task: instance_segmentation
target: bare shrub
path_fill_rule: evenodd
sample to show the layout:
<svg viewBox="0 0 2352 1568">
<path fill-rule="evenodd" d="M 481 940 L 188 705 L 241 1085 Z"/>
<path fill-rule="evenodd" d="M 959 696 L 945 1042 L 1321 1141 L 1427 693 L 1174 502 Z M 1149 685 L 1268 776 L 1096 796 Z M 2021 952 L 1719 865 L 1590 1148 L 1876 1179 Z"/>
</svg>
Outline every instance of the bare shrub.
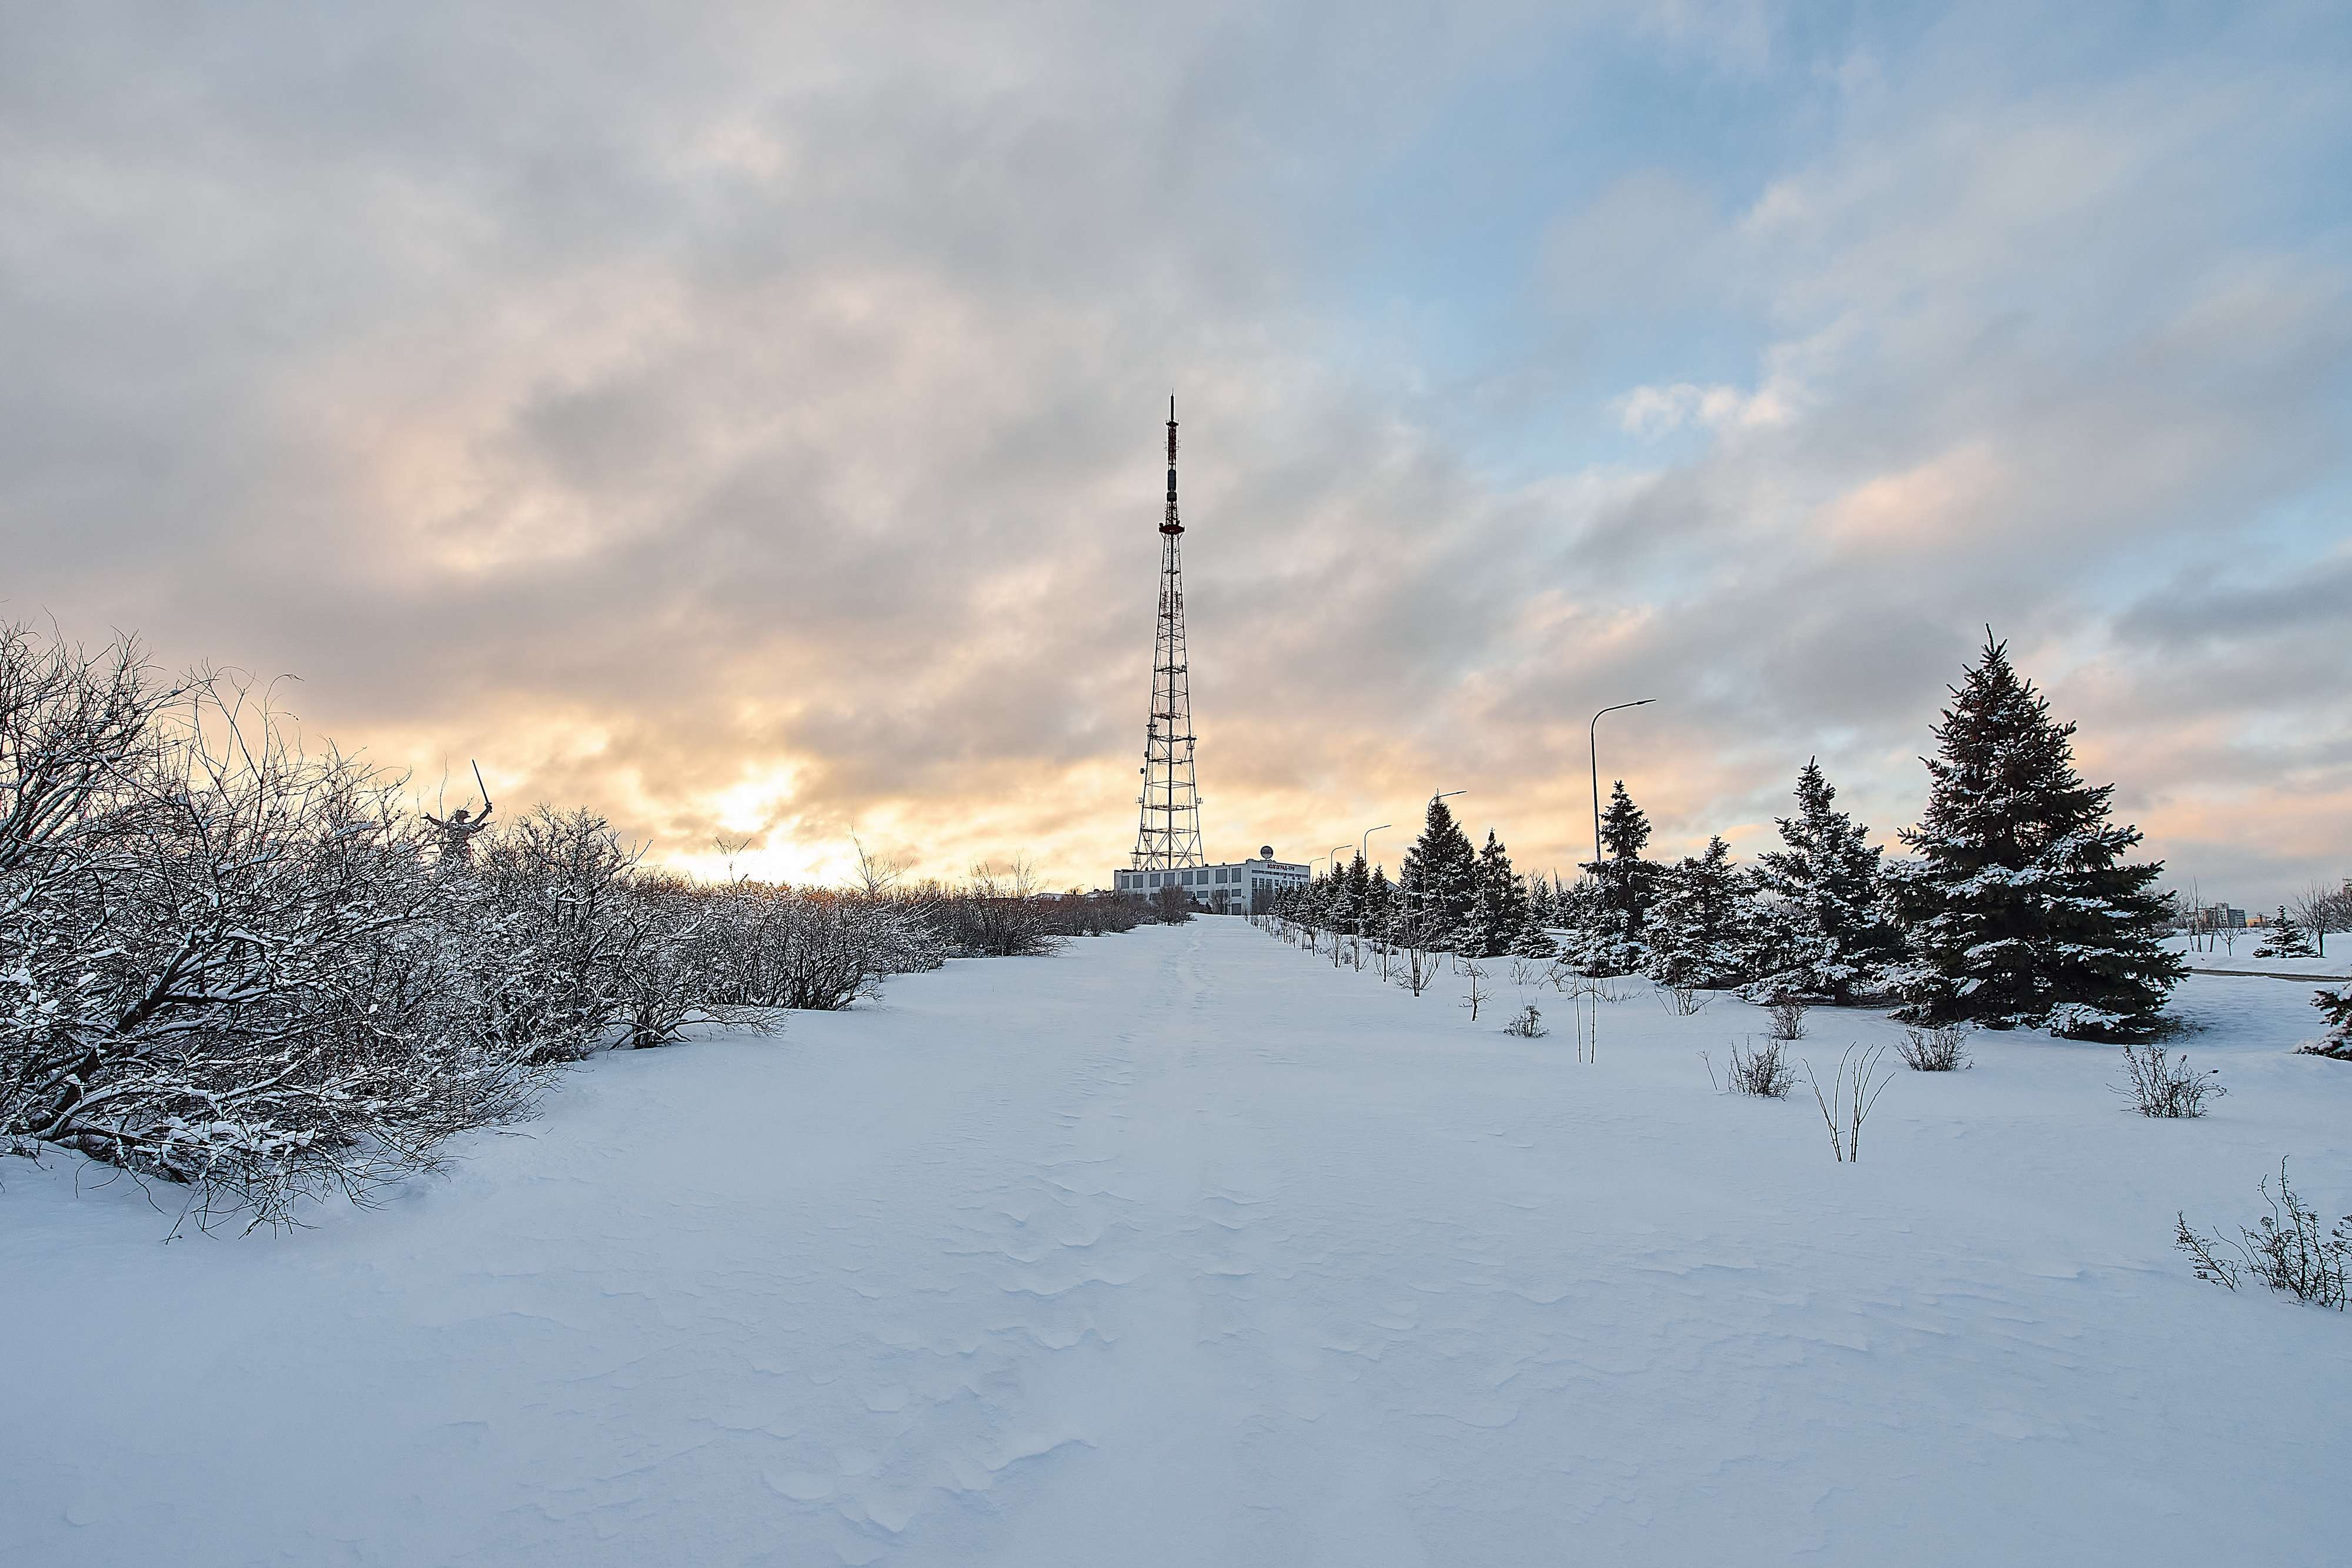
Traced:
<svg viewBox="0 0 2352 1568">
<path fill-rule="evenodd" d="M 746 882 L 694 892 L 705 923 L 689 946 L 701 949 L 701 1001 L 718 1021 L 745 1022 L 750 1009 L 837 1010 L 877 992 L 886 976 L 937 967 L 943 944 L 913 903 L 899 899 Z"/>
<path fill-rule="evenodd" d="M 2189 1256 L 2197 1277 L 2234 1291 L 2245 1278 L 2301 1301 L 2343 1312 L 2352 1292 L 2352 1216 L 2342 1217 L 2330 1231 L 2322 1232 L 2319 1215 L 2291 1190 L 2285 1158 L 2282 1158 L 2279 1186 L 2273 1194 L 2266 1176 L 2260 1186 L 2271 1212 L 2259 1218 L 2253 1229 L 2241 1228 L 2237 1239 L 2200 1235 L 2186 1225 L 2185 1213 L 2177 1215 L 2176 1247 Z"/>
<path fill-rule="evenodd" d="M 455 961 L 466 974 L 467 993 L 478 999 L 486 1037 L 541 1061 L 577 1061 L 593 1052 L 624 1011 L 623 968 L 654 934 L 647 912 L 632 905 L 628 887 L 643 852 L 625 841 L 604 819 L 585 810 L 563 812 L 541 805 L 533 814 L 484 833 L 467 862 L 443 879 L 452 897 L 446 922 Z"/>
<path fill-rule="evenodd" d="M 1161 924 L 1181 924 L 1189 922 L 1194 917 L 1190 897 L 1181 886 L 1169 884 L 1161 886 L 1154 904 L 1154 918 Z M 1314 934 L 1310 928 L 1308 935 L 1308 947 L 1312 951 Z"/>
<path fill-rule="evenodd" d="M 1397 956 L 1401 961 L 1396 965 L 1397 980 L 1415 997 L 1422 995 L 1434 980 L 1442 967 L 1444 955 L 1409 941 Z"/>
<path fill-rule="evenodd" d="M 1542 1021 L 1539 1009 L 1533 1004 L 1526 1004 L 1504 1027 L 1504 1032 L 1518 1038 L 1528 1039 L 1542 1037 L 1549 1031 Z"/>
<path fill-rule="evenodd" d="M 2122 1051 L 2128 1076 L 2128 1087 L 2115 1090 L 2132 1097 L 2135 1111 L 2151 1118 L 2188 1118 L 2202 1115 L 2206 1099 L 2221 1097 L 2226 1092 L 2218 1082 L 2218 1070 L 2191 1071 L 2185 1051 L 2172 1058 L 2158 1045 L 2151 1044 L 2137 1049 L 2126 1047 Z"/>
<path fill-rule="evenodd" d="M 1843 1053 L 1832 1089 L 1824 1094 L 1808 1061 L 1805 1070 L 1831 1136 L 1834 1158 L 1841 1163 L 1858 1163 L 1859 1130 L 1892 1075 L 1880 1073 L 1880 1065 L 1885 1047 L 1871 1046 L 1855 1057 L 1857 1047 L 1849 1046 Z"/>
<path fill-rule="evenodd" d="M 2352 930 L 2352 880 L 2332 887 L 2324 882 L 2310 883 L 2292 899 L 2290 906 L 2298 924 L 2316 941 L 2315 956 L 2326 957 L 2326 936 L 2330 933 Z"/>
<path fill-rule="evenodd" d="M 1785 1055 L 1786 1043 L 1770 1038 L 1759 1046 L 1751 1038 L 1744 1043 L 1736 1041 L 1730 1047 L 1730 1061 L 1727 1074 L 1729 1090 L 1754 1096 L 1779 1099 L 1786 1096 L 1795 1082 L 1795 1070 Z"/>
<path fill-rule="evenodd" d="M 1459 1005 L 1468 1009 L 1473 1022 L 1476 1021 L 1480 1009 L 1492 996 L 1486 985 L 1488 973 L 1483 966 L 1475 962 L 1465 962 L 1462 967 L 1467 984 L 1465 998 Z"/>
<path fill-rule="evenodd" d="M 714 912 L 683 879 L 663 875 L 637 878 L 618 904 L 618 917 L 626 933 L 611 976 L 615 1018 L 624 1029 L 623 1043 L 639 1050 L 681 1040 L 687 1027 L 697 1022 L 730 1020 L 709 998 L 718 967 Z M 759 1014 L 740 1020 L 755 1022 Z"/>
<path fill-rule="evenodd" d="M 1768 1012 L 1772 1037 L 1786 1041 L 1791 1041 L 1804 1038 L 1806 1031 L 1804 1022 L 1807 1009 L 1801 1001 L 1792 997 L 1784 997 L 1768 1003 Z"/>
<path fill-rule="evenodd" d="M 1906 1028 L 1895 1050 L 1909 1068 L 1922 1071 L 1953 1071 L 1970 1065 L 1967 1046 L 1968 1031 L 1964 1025 L 1956 1022 L 1926 1028 Z"/>
<path fill-rule="evenodd" d="M 1661 985 L 1656 991 L 1661 1003 L 1671 1015 L 1690 1018 L 1701 1012 L 1712 1002 L 1712 996 L 1688 985 Z"/>
<path fill-rule="evenodd" d="M 976 956 L 1036 956 L 1057 949 L 1063 938 L 1054 929 L 1049 900 L 1039 898 L 1034 875 L 1026 862 L 1017 861 L 1005 872 L 986 864 L 974 865 L 969 882 L 960 889 L 942 889 L 935 884 L 927 890 L 922 905 L 951 952 Z M 1180 889 L 1177 901 L 1163 901 L 1159 919 L 1189 919 L 1189 910 L 1175 907 L 1182 902 Z"/>
</svg>

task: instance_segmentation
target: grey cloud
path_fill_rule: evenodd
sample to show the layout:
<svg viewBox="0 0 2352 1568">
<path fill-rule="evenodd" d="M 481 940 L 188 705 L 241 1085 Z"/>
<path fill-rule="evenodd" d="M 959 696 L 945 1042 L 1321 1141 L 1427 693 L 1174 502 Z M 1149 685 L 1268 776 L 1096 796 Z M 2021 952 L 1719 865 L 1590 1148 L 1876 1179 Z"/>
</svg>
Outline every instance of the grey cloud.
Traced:
<svg viewBox="0 0 2352 1568">
<path fill-rule="evenodd" d="M 2166 588 L 2144 597 L 2117 618 L 2116 627 L 2119 639 L 2142 646 L 2175 650 L 2250 641 L 2263 643 L 2326 637 L 2338 648 L 2352 646 L 2352 557 L 2340 554 L 2334 559 L 2295 566 L 2288 574 L 2260 583 L 2235 581 L 2211 565 L 2177 576 Z"/>
</svg>

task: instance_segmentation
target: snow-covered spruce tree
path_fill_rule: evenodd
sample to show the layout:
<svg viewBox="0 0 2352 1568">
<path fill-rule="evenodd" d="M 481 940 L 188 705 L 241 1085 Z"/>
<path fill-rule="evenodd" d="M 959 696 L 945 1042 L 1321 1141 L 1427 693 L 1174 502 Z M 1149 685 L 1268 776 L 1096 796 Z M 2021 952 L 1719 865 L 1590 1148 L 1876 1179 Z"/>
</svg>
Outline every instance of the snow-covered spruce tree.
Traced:
<svg viewBox="0 0 2352 1568">
<path fill-rule="evenodd" d="M 1528 939 L 1533 927 L 1525 885 L 1514 871 L 1506 848 L 1492 829 L 1476 859 L 1476 895 L 1464 925 L 1462 941 L 1457 950 L 1469 956 L 1486 957 L 1535 951 Z M 1549 953 L 1550 945 L 1546 940 L 1542 951 Z"/>
<path fill-rule="evenodd" d="M 1574 928 L 1567 947 L 1569 958 L 1583 972 L 1593 975 L 1617 975 L 1642 970 L 1647 960 L 1645 925 L 1654 897 L 1658 866 L 1641 857 L 1652 830 L 1620 780 L 1615 782 L 1601 830 L 1603 859 L 1572 892 L 1570 900 Z"/>
<path fill-rule="evenodd" d="M 1342 899 L 1341 929 L 1351 934 L 1360 934 L 1367 930 L 1370 885 L 1369 867 L 1364 854 L 1360 851 L 1348 867 L 1340 891 Z"/>
<path fill-rule="evenodd" d="M 2304 1052 L 2352 1061 L 2352 979 L 2321 988 L 2315 996 L 2314 1005 L 2319 1008 L 2328 1021 L 2320 1039 L 2303 1048 Z"/>
<path fill-rule="evenodd" d="M 1386 936 L 1394 919 L 1396 904 L 1395 888 L 1387 876 L 1384 865 L 1372 868 L 1367 883 L 1365 904 L 1365 930 L 1367 934 Z"/>
<path fill-rule="evenodd" d="M 1901 836 L 1916 858 L 1886 867 L 1894 907 L 1906 931 L 1909 953 L 1893 978 L 1909 1021 L 1971 1021 L 1996 1028 L 2044 1026 L 2067 1038 L 2137 1040 L 2156 1032 L 2164 1003 L 2186 966 L 2160 945 L 2169 901 L 2154 888 L 2162 864 L 2125 860 L 2142 834 L 2110 821 L 2112 785 L 2090 787 L 2074 767 L 2071 740 L 2075 727 L 2051 719 L 2046 700 L 2013 670 L 2004 647 L 1991 634 L 1934 730 L 1939 755 L 1927 759 L 1932 791 L 1920 824 Z"/>
<path fill-rule="evenodd" d="M 2291 918 L 2283 904 L 2277 908 L 2276 921 L 2252 956 L 2258 958 L 2286 957 L 2310 957 L 2315 956 L 2312 942 L 2300 925 Z"/>
<path fill-rule="evenodd" d="M 1507 952 L 1515 956 L 1549 960 L 1559 955 L 1558 946 L 1547 928 L 1547 923 L 1536 917 L 1531 897 L 1525 883 L 1515 880 L 1519 891 L 1518 907 L 1515 918 L 1517 929 L 1508 945 Z"/>
<path fill-rule="evenodd" d="M 1798 776 L 1796 815 L 1776 821 L 1786 849 L 1761 854 L 1754 874 L 1757 888 L 1768 897 L 1769 971 L 1752 981 L 1751 991 L 1763 1000 L 1794 996 L 1843 1005 L 1884 990 L 1887 968 L 1900 955 L 1900 936 L 1883 911 L 1880 881 L 1881 847 L 1867 843 L 1867 831 L 1832 805 L 1836 795 L 1814 759 L 1810 759 Z"/>
<path fill-rule="evenodd" d="M 1412 929 L 1413 946 L 1449 949 L 1474 905 L 1478 886 L 1475 852 L 1443 800 L 1432 799 L 1423 831 L 1404 857 L 1399 885 L 1402 920 Z"/>
<path fill-rule="evenodd" d="M 1546 930 L 1559 924 L 1558 900 L 1551 878 L 1543 873 L 1537 873 L 1529 878 L 1529 918 L 1539 930 Z"/>
<path fill-rule="evenodd" d="M 1663 868 L 1646 927 L 1650 955 L 1646 972 L 1662 985 L 1712 989 L 1736 986 L 1748 978 L 1755 907 L 1747 880 L 1729 861 L 1727 844 L 1718 836 L 1711 838 L 1704 853 Z"/>
</svg>

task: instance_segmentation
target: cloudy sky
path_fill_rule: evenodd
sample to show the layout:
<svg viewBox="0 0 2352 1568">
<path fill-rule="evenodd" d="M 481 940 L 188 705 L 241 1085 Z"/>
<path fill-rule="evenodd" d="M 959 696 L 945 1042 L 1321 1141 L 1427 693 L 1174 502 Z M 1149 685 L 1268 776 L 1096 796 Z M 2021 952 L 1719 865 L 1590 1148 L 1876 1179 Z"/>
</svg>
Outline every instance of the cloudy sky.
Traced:
<svg viewBox="0 0 2352 1568">
<path fill-rule="evenodd" d="M 1676 850 L 1716 830 L 1753 849 L 1810 754 L 1883 836 L 1917 815 L 1929 722 L 1989 622 L 2080 727 L 2080 754 L 2181 880 L 2252 904 L 2352 866 L 2352 15 L 2345 6 L 1645 5 L 1025 6 L 431 4 L 390 6 L 0 5 L 0 616 L 142 631 L 162 656 L 287 674 L 303 727 L 436 781 L 478 757 L 505 810 L 535 799 L 594 805 L 669 858 L 707 865 L 715 834 L 752 836 L 747 864 L 793 877 L 838 873 L 851 831 L 936 873 L 1024 853 L 1055 883 L 1099 882 L 1129 848 L 1149 667 L 1165 398 L 1180 398 L 1196 717 L 1209 852 L 1313 854 L 1386 821 L 1391 862 L 1433 788 L 1534 865 L 1568 867 L 1590 834 L 1585 725 L 1604 703 L 1659 699 L 1603 722 L 1602 777 L 1623 776 Z"/>
</svg>

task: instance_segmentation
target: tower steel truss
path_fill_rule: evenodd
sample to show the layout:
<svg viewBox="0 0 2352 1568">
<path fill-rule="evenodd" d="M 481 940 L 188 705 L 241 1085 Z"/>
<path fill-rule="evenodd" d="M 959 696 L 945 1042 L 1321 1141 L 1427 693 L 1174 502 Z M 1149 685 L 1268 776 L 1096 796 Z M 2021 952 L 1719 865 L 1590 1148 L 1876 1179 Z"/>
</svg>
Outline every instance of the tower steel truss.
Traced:
<svg viewBox="0 0 2352 1568">
<path fill-rule="evenodd" d="M 1184 529 L 1179 518 L 1176 473 L 1177 423 L 1172 395 L 1167 430 L 1167 489 L 1153 665 L 1153 686 L 1143 764 L 1138 836 L 1131 859 L 1134 870 L 1161 870 L 1198 866 L 1203 863 L 1194 768 L 1194 736 L 1192 723 L 1181 564 L 1181 540 Z"/>
</svg>

